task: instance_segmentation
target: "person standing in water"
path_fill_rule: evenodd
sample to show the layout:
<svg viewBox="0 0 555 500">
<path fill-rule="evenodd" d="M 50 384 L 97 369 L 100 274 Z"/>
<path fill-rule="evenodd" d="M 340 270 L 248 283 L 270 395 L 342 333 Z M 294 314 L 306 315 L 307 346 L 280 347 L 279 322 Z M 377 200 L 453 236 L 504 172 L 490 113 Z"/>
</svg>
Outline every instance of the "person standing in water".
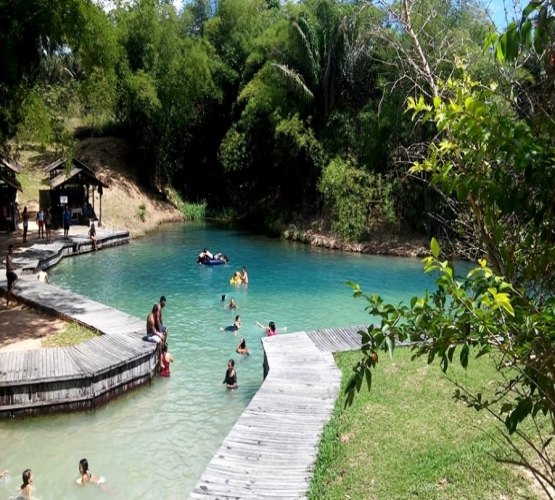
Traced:
<svg viewBox="0 0 555 500">
<path fill-rule="evenodd" d="M 230 359 L 228 362 L 228 366 L 226 372 L 225 377 L 222 383 L 225 384 L 228 389 L 235 389 L 238 387 L 237 382 L 237 375 L 234 368 L 234 360 Z"/>
<path fill-rule="evenodd" d="M 244 267 L 243 265 L 242 270 L 240 276 L 241 284 L 243 284 L 248 285 L 249 281 L 249 280 L 245 265 Z"/>
<path fill-rule="evenodd" d="M 170 377 L 170 365 L 174 360 L 173 356 L 168 351 L 167 344 L 163 344 L 160 359 L 160 376 L 165 377 Z"/>
<path fill-rule="evenodd" d="M 266 327 L 259 322 L 256 322 L 257 325 L 265 330 L 268 337 L 277 335 L 278 333 L 275 323 L 276 322 L 270 321 L 268 327 Z M 282 330 L 286 330 L 286 327 L 283 327 Z"/>
</svg>

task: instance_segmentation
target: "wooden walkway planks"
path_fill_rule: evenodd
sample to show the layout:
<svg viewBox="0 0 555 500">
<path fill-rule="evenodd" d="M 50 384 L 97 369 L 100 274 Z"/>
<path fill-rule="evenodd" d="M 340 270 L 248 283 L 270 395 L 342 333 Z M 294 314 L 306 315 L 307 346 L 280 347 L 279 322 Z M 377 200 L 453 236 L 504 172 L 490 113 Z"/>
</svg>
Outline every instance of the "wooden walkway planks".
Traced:
<svg viewBox="0 0 555 500">
<path fill-rule="evenodd" d="M 0 415 L 29 414 L 68 409 L 87 409 L 96 407 L 97 400 L 101 403 L 118 394 L 150 380 L 154 374 L 158 363 L 158 353 L 156 344 L 142 341 L 145 328 L 145 321 L 55 286 L 41 283 L 32 275 L 24 275 L 25 271 L 34 271 L 57 263 L 61 258 L 83 252 L 78 246 L 87 240 L 67 243 L 57 242 L 51 245 L 34 245 L 13 259 L 17 269 L 23 272 L 16 284 L 14 294 L 17 299 L 36 308 L 85 325 L 99 331 L 102 335 L 80 344 L 65 348 L 46 348 L 20 352 L 10 352 L 0 353 Z M 105 245 L 119 244 L 128 241 L 128 233 L 113 233 L 104 238 Z M 5 290 L 5 280 L 0 282 L 0 289 Z"/>
<path fill-rule="evenodd" d="M 345 328 L 325 329 L 307 332 L 308 336 L 321 351 L 326 352 L 340 352 L 361 349 L 361 337 L 358 332 L 361 330 L 366 331 L 367 325 L 360 325 Z"/>
<path fill-rule="evenodd" d="M 305 332 L 297 333 L 266 338 L 262 340 L 269 372 L 263 384 L 221 445 L 190 495 L 191 499 L 227 499 L 304 498 L 309 487 L 313 468 L 322 431 L 331 414 L 339 391 L 341 374 L 334 361 L 331 351 L 321 350 Z"/>
</svg>

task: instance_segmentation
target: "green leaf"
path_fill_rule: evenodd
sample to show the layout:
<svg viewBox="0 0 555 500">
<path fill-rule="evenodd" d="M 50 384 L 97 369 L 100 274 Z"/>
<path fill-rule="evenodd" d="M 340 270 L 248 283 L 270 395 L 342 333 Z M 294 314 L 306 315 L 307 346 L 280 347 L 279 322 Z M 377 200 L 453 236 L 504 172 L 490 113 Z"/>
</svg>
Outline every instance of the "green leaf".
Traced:
<svg viewBox="0 0 555 500">
<path fill-rule="evenodd" d="M 439 244 L 435 238 L 434 236 L 431 240 L 430 247 L 433 257 L 437 259 L 439 257 L 440 249 Z"/>
<path fill-rule="evenodd" d="M 365 376 L 367 384 L 367 388 L 369 392 L 371 390 L 372 382 L 372 371 L 368 365 L 365 371 Z"/>
<path fill-rule="evenodd" d="M 462 348 L 460 354 L 460 362 L 462 366 L 466 369 L 468 365 L 469 351 L 469 345 L 465 343 Z"/>
</svg>

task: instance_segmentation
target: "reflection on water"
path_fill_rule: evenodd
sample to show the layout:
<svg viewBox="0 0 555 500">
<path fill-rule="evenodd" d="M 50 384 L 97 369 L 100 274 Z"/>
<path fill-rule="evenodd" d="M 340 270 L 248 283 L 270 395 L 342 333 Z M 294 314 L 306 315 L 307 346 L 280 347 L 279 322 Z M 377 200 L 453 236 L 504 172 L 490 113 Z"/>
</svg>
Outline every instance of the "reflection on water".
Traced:
<svg viewBox="0 0 555 500">
<path fill-rule="evenodd" d="M 353 300 L 345 281 L 359 282 L 367 292 L 375 291 L 396 302 L 422 292 L 432 281 L 423 274 L 420 260 L 378 257 L 338 253 L 206 226 L 185 224 L 170 226 L 126 246 L 67 259 L 50 271 L 51 283 L 72 290 L 141 318 L 145 317 L 162 293 L 168 299 L 163 315 L 169 330 L 169 345 L 175 359 L 168 379 L 156 378 L 153 383 L 117 399 L 94 413 L 63 415 L 0 422 L 0 468 L 9 467 L 12 478 L 0 483 L 0 497 L 7 498 L 19 487 L 23 469 L 32 468 L 37 497 L 44 500 L 66 498 L 182 498 L 187 496 L 220 444 L 261 384 L 263 356 L 260 341 L 263 331 L 255 325 L 257 320 L 266 325 L 271 320 L 289 332 L 366 323 L 370 320 L 364 310 L 365 302 Z M 78 461 L 87 457 L 92 472 L 106 477 L 106 492 L 91 485 L 80 489 L 73 483 L 78 474 Z M 208 267 L 196 264 L 196 255 L 205 246 L 214 252 L 222 251 L 231 258 L 227 266 Z M 227 391 L 222 385 L 228 358 L 235 358 L 239 390 Z M 250 282 L 248 287 L 232 287 L 228 278 L 243 265 L 247 266 Z M 237 336 L 218 329 L 232 323 L 236 314 L 240 314 L 243 326 Z M 245 337 L 251 354 L 247 359 L 234 354 L 240 337 Z M 237 300 L 238 310 L 227 310 L 221 300 L 222 293 Z"/>
</svg>

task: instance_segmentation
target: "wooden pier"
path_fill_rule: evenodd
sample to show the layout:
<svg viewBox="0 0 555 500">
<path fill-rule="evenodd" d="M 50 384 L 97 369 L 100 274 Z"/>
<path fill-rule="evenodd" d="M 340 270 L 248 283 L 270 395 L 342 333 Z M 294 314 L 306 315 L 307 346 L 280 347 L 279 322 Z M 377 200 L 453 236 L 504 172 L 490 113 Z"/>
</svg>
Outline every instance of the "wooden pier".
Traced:
<svg viewBox="0 0 555 500">
<path fill-rule="evenodd" d="M 190 495 L 190 499 L 282 499 L 305 498 L 309 489 L 313 469 L 323 428 L 331 416 L 340 387 L 341 373 L 335 363 L 331 352 L 358 349 L 361 343 L 358 331 L 363 327 L 339 328 L 280 335 L 262 339 L 265 354 L 264 369 L 266 376 L 261 387 L 221 445 Z"/>
<path fill-rule="evenodd" d="M 19 352 L 0 352 L 0 417 L 9 417 L 66 411 L 94 409 L 120 394 L 151 380 L 156 372 L 158 361 L 157 345 L 142 340 L 145 330 L 145 322 L 127 314 L 81 296 L 38 281 L 31 273 L 54 265 L 63 257 L 91 251 L 89 238 L 74 238 L 68 241 L 34 245 L 22 253 L 15 255 L 13 259 L 20 275 L 13 293 L 17 300 L 54 315 L 77 322 L 98 331 L 99 336 L 74 346 L 63 348 L 45 348 Z M 98 237 L 99 248 L 128 242 L 128 233 L 107 233 Z M 0 289 L 5 293 L 6 283 L 4 279 L 0 284 Z"/>
</svg>

